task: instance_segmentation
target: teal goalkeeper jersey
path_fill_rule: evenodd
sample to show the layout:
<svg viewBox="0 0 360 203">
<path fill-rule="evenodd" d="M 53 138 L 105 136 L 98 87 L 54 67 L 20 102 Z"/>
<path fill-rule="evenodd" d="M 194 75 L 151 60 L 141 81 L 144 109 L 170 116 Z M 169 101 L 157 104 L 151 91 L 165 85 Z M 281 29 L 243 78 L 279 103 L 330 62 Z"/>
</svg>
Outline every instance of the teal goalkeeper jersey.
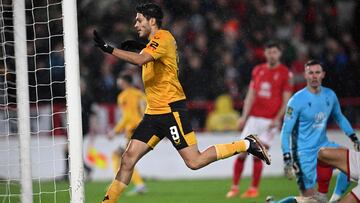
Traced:
<svg viewBox="0 0 360 203">
<path fill-rule="evenodd" d="M 330 89 L 321 86 L 320 92 L 316 94 L 310 92 L 307 87 L 299 91 L 289 100 L 284 118 L 281 134 L 282 147 L 283 153 L 287 153 L 291 150 L 296 151 L 312 152 L 316 153 L 319 148 L 325 145 L 328 141 L 326 134 L 328 120 L 331 116 L 335 120 L 338 125 L 348 136 L 354 133 L 354 131 L 349 122 L 342 113 L 338 99 L 335 93 Z"/>
</svg>

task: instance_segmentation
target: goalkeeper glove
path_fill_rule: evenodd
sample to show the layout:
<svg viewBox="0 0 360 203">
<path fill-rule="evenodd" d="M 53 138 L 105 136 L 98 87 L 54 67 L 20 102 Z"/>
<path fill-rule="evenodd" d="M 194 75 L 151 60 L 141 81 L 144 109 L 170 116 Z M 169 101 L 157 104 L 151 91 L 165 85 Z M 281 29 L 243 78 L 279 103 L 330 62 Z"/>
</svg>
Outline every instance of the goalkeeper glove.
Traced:
<svg viewBox="0 0 360 203">
<path fill-rule="evenodd" d="M 290 153 L 285 153 L 283 154 L 284 166 L 284 173 L 286 177 L 290 180 L 294 178 L 293 164 L 292 162 Z"/>
<path fill-rule="evenodd" d="M 138 52 L 145 48 L 146 46 L 146 45 L 135 40 L 127 40 L 123 42 L 122 41 L 120 48 L 123 50 L 127 51 Z"/>
<path fill-rule="evenodd" d="M 94 37 L 93 39 L 95 43 L 95 46 L 100 48 L 103 51 L 107 53 L 112 54 L 112 53 L 114 49 L 114 48 L 106 43 L 99 35 L 95 29 L 93 32 Z"/>
<path fill-rule="evenodd" d="M 355 133 L 353 134 L 352 134 L 349 136 L 353 143 L 355 151 L 359 152 L 360 150 L 360 142 Z"/>
</svg>

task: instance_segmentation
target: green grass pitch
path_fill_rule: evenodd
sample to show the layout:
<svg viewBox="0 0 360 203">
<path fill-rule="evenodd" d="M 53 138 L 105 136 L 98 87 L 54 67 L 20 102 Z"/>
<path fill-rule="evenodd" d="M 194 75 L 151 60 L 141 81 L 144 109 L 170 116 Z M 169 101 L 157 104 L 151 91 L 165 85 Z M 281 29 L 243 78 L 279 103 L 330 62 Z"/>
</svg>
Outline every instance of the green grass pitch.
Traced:
<svg viewBox="0 0 360 203">
<path fill-rule="evenodd" d="M 165 181 L 149 180 L 146 181 L 149 191 L 147 194 L 139 196 L 126 196 L 126 191 L 120 202 L 135 203 L 169 203 L 173 202 L 186 203 L 217 203 L 221 202 L 230 203 L 263 203 L 267 195 L 272 195 L 277 199 L 292 195 L 298 194 L 295 180 L 290 181 L 282 177 L 266 177 L 262 179 L 260 187 L 260 197 L 253 199 L 240 199 L 240 197 L 226 200 L 225 195 L 228 190 L 231 183 L 231 179 L 197 180 L 169 180 Z M 45 203 L 64 203 L 69 202 L 68 182 L 46 182 L 42 183 L 34 182 L 33 186 L 34 194 L 34 203 L 40 202 Z M 86 203 L 100 203 L 105 193 L 107 187 L 110 182 L 86 182 L 85 187 Z M 0 202 L 19 202 L 19 195 L 13 195 L 9 201 L 8 197 L 3 197 L 6 191 L 10 190 L 11 194 L 19 194 L 19 183 L 12 184 L 10 188 L 0 184 Z M 245 178 L 241 181 L 240 192 L 244 192 L 250 183 L 250 178 Z M 335 181 L 333 177 L 330 192 L 332 189 Z M 130 185 L 128 189 L 129 190 L 133 187 Z"/>
</svg>

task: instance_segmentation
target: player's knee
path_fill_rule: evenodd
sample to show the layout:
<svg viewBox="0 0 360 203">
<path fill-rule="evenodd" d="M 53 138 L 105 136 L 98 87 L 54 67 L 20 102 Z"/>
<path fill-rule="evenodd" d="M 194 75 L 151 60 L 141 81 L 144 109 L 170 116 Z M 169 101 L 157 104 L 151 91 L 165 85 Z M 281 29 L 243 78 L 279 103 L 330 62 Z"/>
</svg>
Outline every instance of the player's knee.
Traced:
<svg viewBox="0 0 360 203">
<path fill-rule="evenodd" d="M 320 148 L 319 152 L 318 153 L 318 159 L 323 162 L 326 162 L 327 157 L 329 152 L 328 151 L 326 148 Z"/>
<path fill-rule="evenodd" d="M 187 167 L 193 170 L 197 170 L 201 168 L 201 165 L 195 160 L 186 160 L 185 162 Z"/>
<path fill-rule="evenodd" d="M 133 153 L 127 151 L 125 152 L 124 152 L 122 157 L 121 168 L 125 170 L 130 170 L 134 167 L 135 163 L 135 157 Z"/>
</svg>

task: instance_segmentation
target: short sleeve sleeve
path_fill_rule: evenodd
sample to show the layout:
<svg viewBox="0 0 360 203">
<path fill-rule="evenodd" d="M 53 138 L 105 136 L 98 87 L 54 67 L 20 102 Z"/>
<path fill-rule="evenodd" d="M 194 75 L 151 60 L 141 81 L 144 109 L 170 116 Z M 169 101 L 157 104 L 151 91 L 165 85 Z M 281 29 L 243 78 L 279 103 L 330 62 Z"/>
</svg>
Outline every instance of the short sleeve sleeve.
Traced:
<svg viewBox="0 0 360 203">
<path fill-rule="evenodd" d="M 164 34 L 157 34 L 153 36 L 153 37 L 147 45 L 145 49 L 142 50 L 149 54 L 156 60 L 160 58 L 166 54 L 167 53 L 167 49 L 169 42 L 169 37 Z"/>
</svg>

